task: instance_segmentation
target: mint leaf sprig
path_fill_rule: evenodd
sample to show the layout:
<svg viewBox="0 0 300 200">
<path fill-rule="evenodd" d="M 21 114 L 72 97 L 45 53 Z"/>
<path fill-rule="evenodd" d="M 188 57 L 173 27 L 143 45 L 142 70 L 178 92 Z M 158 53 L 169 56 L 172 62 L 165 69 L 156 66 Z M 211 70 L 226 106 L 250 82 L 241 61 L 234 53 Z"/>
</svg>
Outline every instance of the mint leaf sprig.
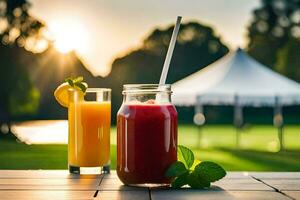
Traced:
<svg viewBox="0 0 300 200">
<path fill-rule="evenodd" d="M 83 93 L 85 93 L 87 89 L 87 85 L 84 81 L 83 83 L 83 78 L 84 77 L 80 76 L 76 78 L 72 78 L 70 77 L 65 79 L 65 83 L 66 81 L 70 86 L 74 88 L 76 87 L 80 89 Z"/>
<path fill-rule="evenodd" d="M 226 176 L 226 171 L 219 165 L 213 162 L 207 161 L 200 162 L 199 160 L 195 160 L 194 155 L 192 151 L 186 147 L 179 145 L 178 148 L 178 158 L 179 160 L 175 162 L 167 169 L 166 174 L 167 177 L 173 177 L 175 178 L 170 185 L 174 188 L 180 188 L 185 185 L 189 185 L 191 188 L 198 189 L 210 188 L 211 183 L 221 179 Z"/>
</svg>

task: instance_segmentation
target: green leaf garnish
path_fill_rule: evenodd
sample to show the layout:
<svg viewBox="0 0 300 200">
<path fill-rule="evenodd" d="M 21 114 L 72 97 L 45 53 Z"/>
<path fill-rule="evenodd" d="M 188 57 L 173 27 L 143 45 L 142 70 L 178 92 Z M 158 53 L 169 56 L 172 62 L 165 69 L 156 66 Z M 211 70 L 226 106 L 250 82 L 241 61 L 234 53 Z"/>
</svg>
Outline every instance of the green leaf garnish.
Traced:
<svg viewBox="0 0 300 200">
<path fill-rule="evenodd" d="M 188 184 L 191 188 L 196 189 L 201 189 L 210 187 L 210 182 L 205 175 L 206 174 L 199 174 L 194 171 L 193 172 L 189 174 L 188 179 Z"/>
<path fill-rule="evenodd" d="M 186 147 L 182 146 L 183 145 L 178 145 L 178 154 L 179 160 L 183 162 L 188 169 L 193 165 L 194 161 L 194 155 L 192 151 Z"/>
<path fill-rule="evenodd" d="M 67 78 L 66 80 L 65 78 L 65 82 L 67 82 L 70 86 L 74 87 L 74 84 L 72 79 L 71 78 Z"/>
<path fill-rule="evenodd" d="M 85 93 L 87 89 L 86 85 L 85 85 L 81 82 L 75 82 L 74 85 L 78 87 Z"/>
<path fill-rule="evenodd" d="M 189 185 L 191 188 L 198 189 L 209 188 L 212 182 L 214 182 L 222 178 L 226 175 L 226 171 L 219 165 L 213 162 L 207 161 L 202 162 L 194 158 L 194 155 L 192 151 L 186 147 L 179 145 L 178 148 L 178 156 L 179 160 L 170 165 L 166 172 L 166 177 L 175 177 L 171 184 L 172 188 L 180 188 L 185 185 Z"/>
<path fill-rule="evenodd" d="M 226 175 L 226 171 L 219 165 L 213 162 L 207 161 L 203 161 L 205 162 L 202 162 L 195 167 L 195 171 L 199 174 L 205 174 L 210 182 L 214 182 L 222 178 Z"/>
<path fill-rule="evenodd" d="M 84 85 L 83 78 L 84 77 L 80 76 L 76 78 L 70 78 L 72 77 L 65 79 L 65 83 L 66 81 L 70 86 L 74 88 L 76 87 L 80 89 L 83 93 L 85 93 L 87 89 L 87 84 L 85 83 Z"/>
<path fill-rule="evenodd" d="M 188 168 L 187 170 L 185 166 L 182 162 L 179 161 L 174 162 L 167 170 L 166 173 L 167 178 L 168 177 L 174 177 L 179 176 L 187 172 L 188 172 Z"/>
<path fill-rule="evenodd" d="M 197 165 L 201 163 L 201 161 L 197 159 L 195 159 L 193 165 L 189 168 L 192 170 L 194 170 Z"/>
<path fill-rule="evenodd" d="M 83 77 L 81 76 L 78 77 L 73 79 L 74 84 L 75 83 L 78 82 L 82 82 L 83 81 Z"/>
<path fill-rule="evenodd" d="M 185 185 L 188 184 L 188 180 L 189 176 L 190 175 L 188 171 L 186 173 L 179 175 L 173 182 L 172 180 L 171 186 L 174 188 L 180 188 Z"/>
</svg>

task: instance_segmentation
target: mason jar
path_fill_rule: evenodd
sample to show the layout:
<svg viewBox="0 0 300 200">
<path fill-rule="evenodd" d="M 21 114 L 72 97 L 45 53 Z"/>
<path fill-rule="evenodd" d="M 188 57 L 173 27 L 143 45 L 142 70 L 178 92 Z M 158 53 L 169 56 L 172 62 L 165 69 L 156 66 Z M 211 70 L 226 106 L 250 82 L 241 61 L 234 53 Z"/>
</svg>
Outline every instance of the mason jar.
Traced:
<svg viewBox="0 0 300 200">
<path fill-rule="evenodd" d="M 123 86 L 123 102 L 117 114 L 117 172 L 119 179 L 126 185 L 145 186 L 154 185 L 152 186 L 170 185 L 171 179 L 165 176 L 166 170 L 173 162 L 177 161 L 177 112 L 175 107 L 171 101 L 171 85 L 143 84 L 129 84 Z"/>
</svg>

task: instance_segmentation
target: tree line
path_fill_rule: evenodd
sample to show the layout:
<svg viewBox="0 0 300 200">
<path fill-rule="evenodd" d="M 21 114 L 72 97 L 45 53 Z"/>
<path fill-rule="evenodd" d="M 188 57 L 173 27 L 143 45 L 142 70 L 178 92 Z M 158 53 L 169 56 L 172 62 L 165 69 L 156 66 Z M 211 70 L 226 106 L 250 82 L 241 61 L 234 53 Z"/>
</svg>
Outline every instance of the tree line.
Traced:
<svg viewBox="0 0 300 200">
<path fill-rule="evenodd" d="M 52 45 L 51 41 L 47 41 L 47 48 L 40 49 L 39 41 L 46 41 L 40 31 L 47 26 L 29 14 L 31 4 L 26 0 L 0 0 L 0 22 L 5 25 L 0 28 L 0 110 L 0 123 L 8 123 L 13 120 L 24 119 L 33 119 L 66 118 L 66 110 L 58 106 L 53 97 L 53 92 L 55 88 L 65 77 L 83 75 L 88 83 L 92 86 L 99 87 L 109 87 L 113 89 L 112 97 L 113 101 L 113 113 L 115 114 L 120 105 L 122 99 L 121 92 L 123 83 L 158 83 L 161 70 L 174 25 L 163 28 L 157 28 L 150 32 L 138 49 L 129 52 L 125 55 L 114 60 L 111 73 L 105 78 L 93 77 L 74 52 L 62 56 Z M 252 14 L 252 18 L 248 30 L 248 43 L 246 51 L 258 61 L 296 81 L 300 82 L 300 64 L 298 56 L 300 52 L 300 0 L 291 1 L 287 0 L 278 1 L 274 0 L 262 0 L 261 6 L 255 9 Z M 228 53 L 229 49 L 212 27 L 204 25 L 197 21 L 193 21 L 182 24 L 172 60 L 167 82 L 172 83 L 185 77 L 212 63 Z"/>
</svg>

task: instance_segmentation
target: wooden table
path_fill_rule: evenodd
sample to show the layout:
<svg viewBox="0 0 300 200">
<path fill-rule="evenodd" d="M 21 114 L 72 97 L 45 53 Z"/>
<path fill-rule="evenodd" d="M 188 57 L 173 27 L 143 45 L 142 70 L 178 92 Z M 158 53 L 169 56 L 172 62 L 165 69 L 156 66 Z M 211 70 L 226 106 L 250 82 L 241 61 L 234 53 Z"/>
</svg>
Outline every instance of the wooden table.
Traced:
<svg viewBox="0 0 300 200">
<path fill-rule="evenodd" d="M 63 170 L 0 170 L 0 200 L 16 200 L 20 199 L 25 200 L 50 200 L 70 199 L 75 200 L 92 199 L 111 200 L 116 199 L 127 200 L 132 200 L 136 199 L 141 200 L 167 200 L 171 199 L 182 200 L 206 199 L 207 200 L 227 200 L 231 199 L 252 200 L 279 200 L 300 199 L 300 172 L 261 173 L 229 172 L 227 176 L 222 180 L 215 183 L 212 189 L 206 190 L 178 189 L 180 190 L 168 189 L 160 189 L 140 188 L 123 186 L 119 180 L 115 172 L 108 175 L 83 175 L 79 176 L 73 175 L 69 175 L 67 171 Z"/>
</svg>

